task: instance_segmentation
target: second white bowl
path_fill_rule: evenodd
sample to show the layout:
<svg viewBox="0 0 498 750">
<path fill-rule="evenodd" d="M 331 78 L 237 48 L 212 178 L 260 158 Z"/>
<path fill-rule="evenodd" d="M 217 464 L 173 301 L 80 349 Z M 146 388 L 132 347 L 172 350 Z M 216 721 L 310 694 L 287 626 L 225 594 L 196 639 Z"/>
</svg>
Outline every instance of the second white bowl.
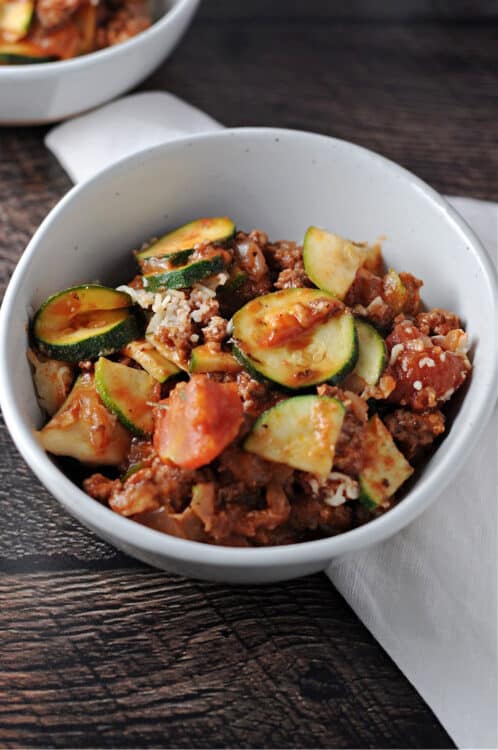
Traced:
<svg viewBox="0 0 498 750">
<path fill-rule="evenodd" d="M 116 97 L 136 85 L 152 72 L 171 52 L 186 29 L 196 10 L 199 0 L 158 0 L 159 6 L 163 8 L 163 14 L 150 28 L 121 44 L 66 61 L 10 66 L 0 66 L 0 125 L 17 124 L 25 125 L 46 123 L 60 120 L 92 108 Z"/>
</svg>

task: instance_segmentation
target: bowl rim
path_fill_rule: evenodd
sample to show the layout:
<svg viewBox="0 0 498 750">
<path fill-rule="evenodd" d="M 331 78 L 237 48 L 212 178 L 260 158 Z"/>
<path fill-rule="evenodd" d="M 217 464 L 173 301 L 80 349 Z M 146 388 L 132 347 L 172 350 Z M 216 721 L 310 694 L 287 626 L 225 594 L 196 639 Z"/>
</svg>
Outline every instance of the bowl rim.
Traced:
<svg viewBox="0 0 498 750">
<path fill-rule="evenodd" d="M 346 149 L 363 158 L 375 160 L 388 170 L 407 180 L 439 209 L 443 220 L 450 221 L 455 229 L 463 238 L 476 261 L 480 263 L 482 276 L 495 306 L 498 295 L 497 271 L 482 244 L 468 224 L 444 198 L 422 180 L 386 157 L 347 141 L 299 130 L 248 127 L 222 130 L 185 137 L 152 147 L 120 160 L 89 179 L 73 187 L 48 214 L 33 236 L 17 265 L 7 288 L 0 312 L 0 403 L 6 424 L 19 451 L 38 478 L 68 511 L 87 526 L 100 531 L 116 545 L 133 553 L 134 546 L 145 553 L 189 563 L 205 564 L 207 568 L 232 566 L 238 569 L 252 568 L 257 569 L 270 565 L 277 567 L 329 561 L 341 554 L 363 548 L 390 537 L 417 517 L 442 493 L 452 477 L 451 469 L 461 463 L 476 443 L 494 408 L 498 365 L 496 338 L 485 364 L 490 366 L 487 376 L 478 393 L 474 394 L 474 408 L 472 424 L 467 424 L 457 433 L 453 432 L 448 436 L 449 446 L 438 465 L 417 481 L 406 497 L 387 513 L 361 526 L 338 535 L 317 540 L 278 546 L 251 548 L 226 547 L 181 539 L 147 527 L 115 513 L 83 492 L 54 464 L 38 443 L 31 428 L 23 423 L 23 419 L 15 406 L 8 366 L 7 329 L 18 288 L 22 286 L 24 275 L 41 239 L 68 204 L 78 200 L 80 194 L 91 190 L 97 182 L 109 176 L 122 174 L 143 162 L 167 157 L 169 151 L 184 148 L 189 144 L 231 138 L 273 139 L 281 143 L 290 138 Z"/>
<path fill-rule="evenodd" d="M 0 66 L 0 84 L 4 80 L 23 78 L 36 80 L 47 75 L 61 75 L 67 72 L 74 72 L 127 52 L 158 35 L 161 34 L 162 30 L 190 7 L 195 8 L 201 0 L 174 0 L 174 5 L 163 13 L 158 20 L 152 23 L 150 27 L 120 44 L 114 45 L 66 60 L 51 61 L 27 65 L 12 65 Z"/>
</svg>

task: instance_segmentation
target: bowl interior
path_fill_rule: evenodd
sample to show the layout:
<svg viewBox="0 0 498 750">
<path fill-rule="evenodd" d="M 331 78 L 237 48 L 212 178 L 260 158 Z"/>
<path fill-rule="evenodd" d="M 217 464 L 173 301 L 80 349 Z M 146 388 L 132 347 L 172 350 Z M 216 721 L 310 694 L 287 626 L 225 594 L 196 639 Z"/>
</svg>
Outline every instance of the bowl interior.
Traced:
<svg viewBox="0 0 498 750">
<path fill-rule="evenodd" d="M 261 228 L 273 238 L 301 241 L 308 225 L 317 224 L 352 239 L 373 241 L 383 235 L 386 261 L 398 270 L 410 271 L 424 280 L 423 297 L 428 306 L 446 307 L 459 313 L 466 324 L 474 347 L 474 373 L 463 403 L 446 441 L 427 465 L 410 496 L 393 511 L 372 524 L 344 535 L 349 537 L 361 531 L 364 538 L 382 538 L 414 516 L 446 482 L 457 453 L 462 455 L 487 410 L 494 376 L 495 339 L 494 282 L 486 258 L 481 256 L 476 240 L 445 202 L 413 176 L 374 154 L 341 141 L 297 132 L 262 129 L 244 129 L 194 137 L 146 151 L 112 168 L 69 194 L 42 225 L 19 267 L 4 304 L 2 349 L 9 366 L 3 370 L 2 403 L 20 424 L 26 439 L 40 418 L 25 352 L 28 315 L 52 292 L 77 283 L 98 280 L 112 284 L 124 283 L 134 272 L 131 250 L 140 246 L 144 240 L 201 215 L 230 215 L 241 229 Z M 328 541 L 329 557 L 344 546 L 337 537 Z M 376 525 L 385 532 L 367 531 Z M 38 460 L 49 462 L 39 451 Z"/>
</svg>

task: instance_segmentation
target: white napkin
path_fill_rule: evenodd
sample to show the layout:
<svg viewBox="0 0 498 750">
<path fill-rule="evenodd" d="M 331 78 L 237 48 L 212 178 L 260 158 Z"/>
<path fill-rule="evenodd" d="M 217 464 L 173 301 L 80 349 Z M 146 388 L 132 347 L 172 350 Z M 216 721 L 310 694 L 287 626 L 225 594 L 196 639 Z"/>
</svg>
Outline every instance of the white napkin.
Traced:
<svg viewBox="0 0 498 750">
<path fill-rule="evenodd" d="M 498 745 L 497 624 L 497 458 L 498 411 L 493 417 L 476 449 L 457 478 L 437 501 L 417 520 L 390 540 L 331 564 L 328 573 L 334 584 L 425 700 L 460 747 L 494 748 Z M 205 114 L 169 94 L 149 92 L 128 96 L 52 129 L 46 137 L 46 143 L 75 182 L 85 179 L 120 158 L 146 147 L 184 135 L 222 127 Z M 496 204 L 460 198 L 450 198 L 452 203 L 474 228 L 496 261 L 498 213 Z"/>
</svg>

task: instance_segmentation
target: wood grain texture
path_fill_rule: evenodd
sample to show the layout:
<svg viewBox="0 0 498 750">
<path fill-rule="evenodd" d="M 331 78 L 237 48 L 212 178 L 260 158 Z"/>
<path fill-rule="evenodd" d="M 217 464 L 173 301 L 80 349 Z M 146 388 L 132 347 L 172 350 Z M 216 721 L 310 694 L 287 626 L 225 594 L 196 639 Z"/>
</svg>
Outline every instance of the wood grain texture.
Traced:
<svg viewBox="0 0 498 750">
<path fill-rule="evenodd" d="M 146 568 L 106 545 L 62 512 L 17 454 L 2 424 L 0 428 L 0 633 L 0 746 L 10 747 L 450 747 L 451 741 L 427 708 L 323 576 L 262 588 L 232 588 L 189 581 Z M 142 85 L 142 89 L 167 89 L 196 104 L 227 125 L 271 125 L 312 130 L 355 141 L 402 163 L 442 191 L 498 200 L 498 25 L 495 2 L 353 2 L 343 5 L 322 0 L 237 3 L 232 0 L 205 0 L 197 19 L 173 57 Z M 0 295 L 33 230 L 71 184 L 42 144 L 46 128 L 0 129 Z"/>
<path fill-rule="evenodd" d="M 370 638 L 358 622 L 352 621 L 344 603 L 330 595 L 330 583 L 319 576 L 282 586 L 239 589 L 196 583 L 143 569 L 131 572 L 117 571 L 110 573 L 80 571 L 3 577 L 0 582 L 0 628 L 4 634 L 0 646 L 0 718 L 2 746 L 99 747 L 406 747 L 445 746 L 443 733 L 436 737 L 430 717 L 422 704 L 414 707 L 412 690 L 387 659 L 377 660 L 372 651 Z"/>
</svg>

